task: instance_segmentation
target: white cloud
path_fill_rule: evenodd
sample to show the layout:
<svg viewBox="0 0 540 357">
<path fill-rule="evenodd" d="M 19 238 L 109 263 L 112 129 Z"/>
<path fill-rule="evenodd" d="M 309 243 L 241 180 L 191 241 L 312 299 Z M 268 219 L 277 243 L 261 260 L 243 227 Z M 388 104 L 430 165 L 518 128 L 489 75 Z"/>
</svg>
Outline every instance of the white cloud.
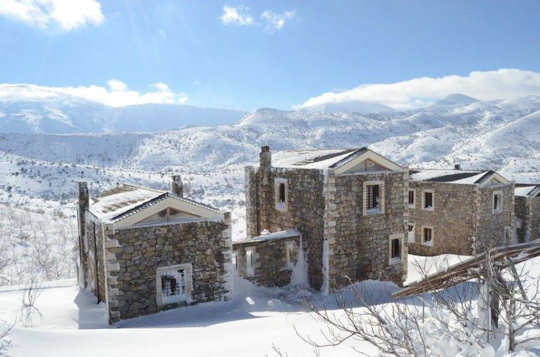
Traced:
<svg viewBox="0 0 540 357">
<path fill-rule="evenodd" d="M 223 13 L 221 17 L 221 20 L 224 25 L 234 24 L 242 26 L 254 25 L 254 21 L 253 17 L 249 13 L 249 8 L 242 6 L 237 7 L 227 6 L 223 6 Z"/>
<path fill-rule="evenodd" d="M 265 26 L 267 30 L 272 32 L 281 30 L 287 21 L 293 19 L 295 15 L 295 11 L 286 11 L 282 13 L 276 13 L 269 10 L 265 10 L 261 15 L 261 19 L 266 22 L 266 26 Z"/>
<path fill-rule="evenodd" d="M 89 24 L 98 25 L 102 23 L 104 19 L 100 3 L 95 0 L 0 0 L 0 16 L 4 16 L 28 23 L 43 28 L 48 28 L 53 24 L 58 26 L 64 30 L 71 30 Z"/>
<path fill-rule="evenodd" d="M 151 85 L 155 89 L 144 93 L 128 89 L 127 85 L 119 80 L 112 79 L 107 82 L 108 87 L 96 86 L 96 85 L 72 87 L 54 87 L 40 86 L 29 84 L 0 84 L 0 101 L 17 100 L 55 99 L 66 95 L 100 103 L 110 106 L 117 107 L 139 104 L 155 103 L 164 104 L 182 104 L 186 102 L 188 98 L 187 94 L 183 92 L 172 92 L 166 83 L 159 82 Z"/>
<path fill-rule="evenodd" d="M 451 75 L 437 78 L 425 77 L 417 78 L 400 82 L 384 84 L 371 84 L 361 85 L 352 89 L 336 92 L 328 92 L 309 99 L 298 107 L 307 107 L 317 105 L 355 101 L 373 102 L 385 104 L 396 109 L 409 109 L 424 106 L 454 93 L 460 93 L 482 100 L 503 99 L 511 99 L 531 94 L 540 95 L 540 73 L 536 72 L 517 69 L 501 69 L 493 71 L 475 71 L 466 76 Z"/>
</svg>

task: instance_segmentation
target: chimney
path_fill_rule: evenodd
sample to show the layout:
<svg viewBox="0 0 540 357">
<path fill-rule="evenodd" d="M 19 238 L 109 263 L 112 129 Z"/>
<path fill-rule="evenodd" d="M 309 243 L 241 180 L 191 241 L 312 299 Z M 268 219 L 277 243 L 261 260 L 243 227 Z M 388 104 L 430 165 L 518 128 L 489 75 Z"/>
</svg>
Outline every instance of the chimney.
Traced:
<svg viewBox="0 0 540 357">
<path fill-rule="evenodd" d="M 461 165 L 459 164 L 455 164 L 454 167 L 455 170 L 461 170 Z"/>
<path fill-rule="evenodd" d="M 173 193 L 180 197 L 183 197 L 183 183 L 180 175 L 174 175 L 173 177 L 172 175 L 171 189 Z"/>
<path fill-rule="evenodd" d="M 261 147 L 260 158 L 260 167 L 271 167 L 271 154 L 270 147 L 268 146 L 263 146 Z"/>
<path fill-rule="evenodd" d="M 82 181 L 78 183 L 79 195 L 78 199 L 79 207 L 81 213 L 88 209 L 89 207 L 89 198 L 88 187 L 87 182 Z"/>
<path fill-rule="evenodd" d="M 261 147 L 260 158 L 260 169 L 263 174 L 263 182 L 264 184 L 268 184 L 270 178 L 271 166 L 272 165 L 271 158 L 271 154 L 270 147 L 267 145 Z"/>
</svg>

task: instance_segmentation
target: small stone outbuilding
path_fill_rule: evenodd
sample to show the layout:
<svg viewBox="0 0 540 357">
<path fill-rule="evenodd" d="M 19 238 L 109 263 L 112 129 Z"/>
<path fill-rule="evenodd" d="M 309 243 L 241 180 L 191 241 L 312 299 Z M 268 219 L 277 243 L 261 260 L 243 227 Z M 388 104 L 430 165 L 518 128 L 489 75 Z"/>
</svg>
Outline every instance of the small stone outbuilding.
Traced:
<svg viewBox="0 0 540 357">
<path fill-rule="evenodd" d="M 445 170 L 428 169 L 420 170 L 411 169 L 407 201 L 408 207 L 408 234 L 407 238 L 409 254 L 428 255 L 451 254 L 470 255 L 488 248 L 511 243 L 515 241 L 513 229 L 514 199 L 514 184 L 496 172 L 489 170 L 480 171 L 470 170 L 461 170 L 458 165 L 455 169 Z"/>
<path fill-rule="evenodd" d="M 353 282 L 369 279 L 387 280 L 402 284 L 406 277 L 407 257 L 406 240 L 406 193 L 408 189 L 408 170 L 368 149 L 282 151 L 272 156 L 269 146 L 262 146 L 259 167 L 245 167 L 247 240 L 234 245 L 240 275 L 257 280 L 272 274 L 259 270 L 264 269 L 274 272 L 286 270 L 287 254 L 285 239 L 271 240 L 268 233 L 283 237 L 283 231 L 288 232 L 294 231 L 300 234 L 301 247 L 307 269 L 307 283 L 313 288 L 328 292 L 336 290 Z M 267 285 L 282 283 L 288 279 L 261 279 Z M 254 266 L 253 274 L 248 274 L 243 264 Z M 286 277 L 287 273 L 281 273 L 280 277 Z M 249 257 L 252 262 L 243 262 Z M 250 254 L 244 253 L 248 247 Z"/>
<path fill-rule="evenodd" d="M 229 300 L 232 295 L 232 279 L 230 214 L 184 197 L 181 180 L 178 176 L 173 178 L 172 192 L 127 185 L 120 186 L 90 199 L 86 182 L 79 183 L 78 215 L 80 259 L 79 281 L 82 288 L 86 288 L 96 295 L 98 302 L 106 302 L 110 324 L 121 320 L 158 312 L 162 310 L 204 302 Z"/>
<path fill-rule="evenodd" d="M 540 184 L 516 184 L 515 191 L 515 210 L 518 242 L 527 242 L 533 240 L 540 239 Z"/>
<path fill-rule="evenodd" d="M 272 233 L 266 232 L 262 235 L 238 241 L 233 242 L 233 262 L 239 275 L 259 285 L 266 286 L 277 286 L 281 287 L 287 285 L 292 282 L 294 269 L 302 270 L 304 266 L 297 266 L 303 264 L 300 251 L 301 247 L 301 233 L 293 229 L 290 230 Z M 301 270 L 300 276 L 304 274 Z"/>
</svg>

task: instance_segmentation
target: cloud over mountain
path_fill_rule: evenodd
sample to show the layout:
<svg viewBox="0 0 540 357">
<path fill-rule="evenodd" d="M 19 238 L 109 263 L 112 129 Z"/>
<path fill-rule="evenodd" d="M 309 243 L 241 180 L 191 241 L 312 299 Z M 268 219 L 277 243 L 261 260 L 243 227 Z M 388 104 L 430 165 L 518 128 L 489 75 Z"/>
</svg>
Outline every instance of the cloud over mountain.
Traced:
<svg viewBox="0 0 540 357">
<path fill-rule="evenodd" d="M 504 98 L 512 99 L 528 95 L 540 95 L 540 73 L 536 72 L 517 69 L 500 69 L 493 71 L 474 71 L 466 76 L 450 75 L 436 78 L 424 77 L 394 83 L 378 84 L 366 84 L 347 90 L 337 92 L 329 92 L 310 98 L 298 107 L 300 108 L 357 101 L 380 103 L 396 109 L 409 109 L 421 107 L 431 104 L 454 93 L 459 93 L 483 100 L 490 100 Z"/>
</svg>

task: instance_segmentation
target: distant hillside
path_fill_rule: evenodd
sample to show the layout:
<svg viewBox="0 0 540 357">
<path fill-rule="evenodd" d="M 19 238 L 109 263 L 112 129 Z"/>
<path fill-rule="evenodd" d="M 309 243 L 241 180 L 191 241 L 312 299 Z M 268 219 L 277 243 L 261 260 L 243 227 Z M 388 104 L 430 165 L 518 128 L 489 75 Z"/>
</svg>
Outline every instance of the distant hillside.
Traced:
<svg viewBox="0 0 540 357">
<path fill-rule="evenodd" d="M 511 175 L 517 172 L 531 172 L 540 176 L 540 96 L 530 96 L 515 100 L 479 101 L 470 104 L 450 106 L 435 106 L 411 111 L 384 113 L 383 121 L 379 115 L 293 111 L 283 111 L 272 109 L 262 109 L 246 116 L 236 124 L 213 127 L 193 127 L 153 134 L 63 135 L 20 135 L 6 134 L 0 135 L 0 151 L 31 159 L 112 167 L 134 168 L 148 170 L 162 170 L 168 167 L 173 169 L 213 172 L 255 162 L 261 145 L 268 144 L 275 150 L 303 148 L 338 148 L 367 146 L 403 164 L 414 165 L 448 166 L 458 162 L 465 168 L 491 168 L 500 169 Z"/>
<path fill-rule="evenodd" d="M 165 104 L 153 104 L 135 105 L 117 108 L 69 96 L 63 95 L 58 97 L 35 100 L 0 100 L 0 132 L 7 133 L 38 133 L 53 134 L 86 133 L 131 132 L 157 132 L 177 129 L 188 126 L 214 126 L 235 123 L 248 113 L 233 110 L 206 108 L 201 108 L 187 105 Z"/>
</svg>

